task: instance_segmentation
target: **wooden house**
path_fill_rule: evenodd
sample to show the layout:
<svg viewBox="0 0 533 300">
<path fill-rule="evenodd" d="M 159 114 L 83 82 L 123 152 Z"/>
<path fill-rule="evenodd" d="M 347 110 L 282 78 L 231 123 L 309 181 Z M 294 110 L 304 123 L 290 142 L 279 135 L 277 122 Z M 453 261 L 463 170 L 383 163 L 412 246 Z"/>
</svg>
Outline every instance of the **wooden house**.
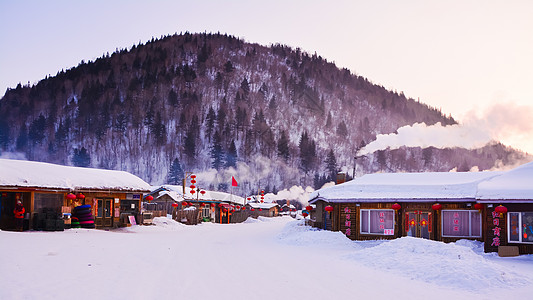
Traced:
<svg viewBox="0 0 533 300">
<path fill-rule="evenodd" d="M 0 230 L 11 230 L 14 225 L 12 210 L 16 199 L 21 199 L 26 211 L 24 229 L 39 229 L 40 223 L 35 221 L 37 217 L 44 220 L 44 216 L 48 219 L 53 218 L 60 222 L 63 216 L 71 214 L 75 206 L 89 205 L 96 227 L 112 227 L 123 226 L 132 222 L 138 222 L 142 196 L 150 190 L 150 185 L 138 177 L 127 172 L 65 166 L 38 162 L 0 159 Z"/>
<path fill-rule="evenodd" d="M 498 251 L 500 246 L 518 248 L 519 253 L 533 253 L 533 162 L 505 172 L 460 172 L 438 173 L 387 173 L 366 175 L 345 183 L 315 191 L 310 197 L 310 203 L 317 204 L 311 215 L 313 226 L 335 231 L 341 231 L 352 240 L 392 239 L 404 236 L 410 236 L 448 242 L 452 242 L 461 239 L 471 239 L 483 241 L 487 252 Z"/>
<path fill-rule="evenodd" d="M 278 203 L 274 202 L 270 203 L 250 202 L 246 204 L 247 208 L 250 212 L 250 216 L 256 218 L 260 216 L 265 217 L 274 217 L 278 216 L 280 211 L 280 207 Z"/>
</svg>

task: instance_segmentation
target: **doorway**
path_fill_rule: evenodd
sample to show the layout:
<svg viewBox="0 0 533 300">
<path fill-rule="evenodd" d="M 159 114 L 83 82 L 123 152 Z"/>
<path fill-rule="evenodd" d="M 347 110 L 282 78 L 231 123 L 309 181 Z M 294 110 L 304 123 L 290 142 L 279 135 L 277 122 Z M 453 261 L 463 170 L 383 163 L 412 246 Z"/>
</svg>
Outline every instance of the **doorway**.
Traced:
<svg viewBox="0 0 533 300">
<path fill-rule="evenodd" d="M 406 226 L 407 236 L 429 239 L 433 238 L 432 237 L 432 233 L 433 219 L 432 212 L 426 211 L 409 211 L 405 213 L 406 221 Z"/>
<path fill-rule="evenodd" d="M 113 210 L 113 199 L 105 198 L 107 199 L 97 199 L 97 207 L 96 212 L 95 225 L 101 227 L 111 227 L 113 224 L 113 218 L 112 214 Z"/>
</svg>

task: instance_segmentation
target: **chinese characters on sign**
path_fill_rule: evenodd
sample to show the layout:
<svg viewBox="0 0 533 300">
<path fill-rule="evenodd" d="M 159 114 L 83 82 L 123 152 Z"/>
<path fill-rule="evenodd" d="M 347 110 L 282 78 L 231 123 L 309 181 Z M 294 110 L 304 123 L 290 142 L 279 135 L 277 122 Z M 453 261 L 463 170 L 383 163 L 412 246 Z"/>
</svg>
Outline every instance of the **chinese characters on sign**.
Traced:
<svg viewBox="0 0 533 300">
<path fill-rule="evenodd" d="M 501 228 L 499 227 L 500 223 L 499 217 L 499 213 L 495 211 L 492 212 L 493 221 L 493 225 L 496 226 L 491 230 L 493 230 L 494 236 L 491 246 L 500 246 L 500 236 Z"/>
<path fill-rule="evenodd" d="M 459 213 L 457 212 L 456 211 L 453 215 L 453 222 L 454 226 L 453 227 L 453 231 L 458 232 L 460 230 L 459 227 Z"/>
<path fill-rule="evenodd" d="M 345 232 L 346 236 L 350 236 L 351 234 L 352 227 L 351 216 L 351 209 L 347 207 L 344 208 L 344 212 L 346 215 L 345 220 L 345 224 L 346 230 Z"/>
</svg>

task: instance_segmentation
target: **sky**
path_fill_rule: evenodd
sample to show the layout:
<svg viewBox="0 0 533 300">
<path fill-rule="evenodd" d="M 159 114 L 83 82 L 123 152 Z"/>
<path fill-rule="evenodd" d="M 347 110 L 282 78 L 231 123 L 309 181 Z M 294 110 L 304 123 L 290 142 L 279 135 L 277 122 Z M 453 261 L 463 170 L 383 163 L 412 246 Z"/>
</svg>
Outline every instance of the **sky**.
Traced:
<svg viewBox="0 0 533 300">
<path fill-rule="evenodd" d="M 20 83 L 33 84 L 48 75 L 55 75 L 58 71 L 76 66 L 82 60 L 93 60 L 106 53 L 148 41 L 153 37 L 183 32 L 221 32 L 239 37 L 249 42 L 265 45 L 280 43 L 314 53 L 375 83 L 442 110 L 463 124 L 467 123 L 487 127 L 493 136 L 508 145 L 533 153 L 533 122 L 529 119 L 533 114 L 533 20 L 533 1 L 525 0 L 493 1 L 456 0 L 440 1 L 413 0 L 341 1 L 332 0 L 262 1 L 247 0 L 213 1 L 133 1 L 55 1 L 1 0 L 0 5 L 0 94 Z"/>
</svg>

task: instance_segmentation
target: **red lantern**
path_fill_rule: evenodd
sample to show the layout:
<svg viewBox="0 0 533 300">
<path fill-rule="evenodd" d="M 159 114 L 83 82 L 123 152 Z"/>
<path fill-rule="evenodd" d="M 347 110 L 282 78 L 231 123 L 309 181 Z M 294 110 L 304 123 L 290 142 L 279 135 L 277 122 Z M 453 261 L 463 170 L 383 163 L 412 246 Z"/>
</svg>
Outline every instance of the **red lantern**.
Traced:
<svg viewBox="0 0 533 300">
<path fill-rule="evenodd" d="M 182 204 L 182 206 L 186 206 L 189 204 L 185 201 L 183 201 Z"/>
<path fill-rule="evenodd" d="M 395 210 L 396 211 L 400 210 L 401 209 L 401 205 L 397 203 L 393 203 L 395 204 L 392 204 L 391 208 Z"/>
<path fill-rule="evenodd" d="M 259 201 L 262 203 L 264 203 L 264 200 Z"/>
<path fill-rule="evenodd" d="M 67 194 L 66 198 L 70 200 L 72 200 L 76 199 L 76 195 L 75 195 L 71 193 L 70 193 L 68 194 Z"/>
<path fill-rule="evenodd" d="M 259 211 L 262 211 L 262 208 L 260 208 Z"/>
<path fill-rule="evenodd" d="M 196 192 L 193 188 L 190 192 L 192 194 L 194 194 Z"/>
<path fill-rule="evenodd" d="M 194 179 L 196 178 L 196 174 L 195 176 L 194 174 L 190 176 L 193 180 Z"/>
<path fill-rule="evenodd" d="M 244 205 L 241 209 L 242 209 L 243 211 L 247 209 L 246 208 Z"/>
<path fill-rule="evenodd" d="M 154 199 L 152 195 L 148 195 L 145 199 L 149 202 L 150 202 Z"/>
<path fill-rule="evenodd" d="M 482 208 L 483 210 L 484 205 L 480 203 L 476 203 L 475 205 L 474 203 L 474 208 L 481 212 Z"/>
<path fill-rule="evenodd" d="M 238 210 L 241 208 L 240 205 L 237 205 L 236 208 Z"/>
<path fill-rule="evenodd" d="M 85 199 L 85 195 L 81 194 L 83 193 L 79 193 L 75 196 L 79 199 Z"/>
<path fill-rule="evenodd" d="M 203 196 L 206 192 L 205 190 L 201 190 L 200 192 Z"/>
<path fill-rule="evenodd" d="M 308 205 L 307 207 L 306 205 L 306 210 L 309 211 L 310 211 L 314 208 L 312 206 Z"/>
<path fill-rule="evenodd" d="M 442 209 L 442 205 L 438 203 L 436 203 L 432 205 L 432 209 L 437 211 Z"/>
<path fill-rule="evenodd" d="M 191 190 L 192 189 L 195 189 L 197 187 L 194 185 L 190 185 Z"/>
<path fill-rule="evenodd" d="M 225 212 L 229 211 L 225 208 L 223 210 L 223 212 L 227 213 Z"/>
<path fill-rule="evenodd" d="M 177 207 L 180 205 L 177 203 L 172 203 L 172 207 L 176 208 Z"/>
<path fill-rule="evenodd" d="M 255 211 L 255 209 L 253 208 L 251 208 L 251 211 Z"/>
<path fill-rule="evenodd" d="M 214 203 L 211 203 L 210 205 L 213 209 L 216 205 Z"/>
<path fill-rule="evenodd" d="M 223 206 L 223 204 L 221 203 L 217 206 L 220 208 L 224 207 Z"/>
<path fill-rule="evenodd" d="M 205 203 L 201 203 L 200 206 L 201 207 L 205 207 Z"/>
<path fill-rule="evenodd" d="M 333 206 L 329 205 L 324 208 L 326 210 L 324 211 L 331 212 L 334 210 Z"/>
<path fill-rule="evenodd" d="M 304 212 L 303 211 L 302 215 L 304 218 L 308 216 L 308 213 Z"/>
<path fill-rule="evenodd" d="M 247 200 L 250 201 L 251 199 L 251 197 L 248 197 Z"/>
<path fill-rule="evenodd" d="M 197 183 L 196 182 L 196 180 L 192 179 L 191 182 L 193 184 Z"/>
<path fill-rule="evenodd" d="M 507 213 L 508 210 L 507 209 L 505 206 L 500 205 L 495 208 L 495 212 L 496 212 L 500 214 L 500 218 L 502 218 L 504 213 Z"/>
</svg>

